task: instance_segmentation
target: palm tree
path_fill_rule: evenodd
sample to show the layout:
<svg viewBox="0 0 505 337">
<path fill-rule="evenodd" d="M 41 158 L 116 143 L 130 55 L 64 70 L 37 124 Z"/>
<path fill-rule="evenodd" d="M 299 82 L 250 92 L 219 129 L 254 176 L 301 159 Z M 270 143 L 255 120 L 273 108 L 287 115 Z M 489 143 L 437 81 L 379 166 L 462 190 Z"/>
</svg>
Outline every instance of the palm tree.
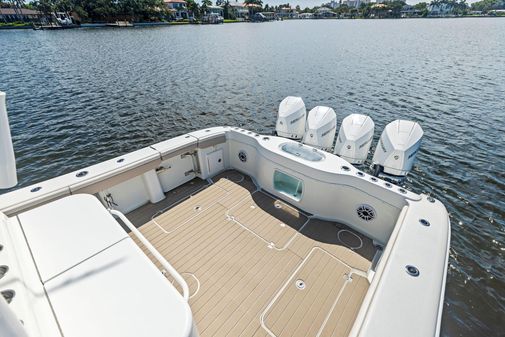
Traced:
<svg viewBox="0 0 505 337">
<path fill-rule="evenodd" d="M 225 0 L 223 6 L 222 4 L 223 9 L 223 13 L 224 19 L 231 19 L 230 16 L 230 9 L 229 11 L 230 6 L 230 2 L 227 0 Z"/>
<path fill-rule="evenodd" d="M 206 15 L 208 7 L 212 5 L 212 4 L 211 0 L 202 0 L 200 8 L 201 12 L 202 15 Z"/>
<path fill-rule="evenodd" d="M 198 3 L 197 3 L 193 0 L 186 0 L 187 8 L 190 14 L 192 14 L 193 17 L 198 16 L 200 12 Z"/>
</svg>

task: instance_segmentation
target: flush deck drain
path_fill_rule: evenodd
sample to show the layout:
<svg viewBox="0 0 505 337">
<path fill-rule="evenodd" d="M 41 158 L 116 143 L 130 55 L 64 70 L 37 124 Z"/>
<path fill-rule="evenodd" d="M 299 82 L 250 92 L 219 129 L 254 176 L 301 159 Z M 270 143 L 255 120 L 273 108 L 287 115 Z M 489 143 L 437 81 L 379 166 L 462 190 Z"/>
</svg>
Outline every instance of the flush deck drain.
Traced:
<svg viewBox="0 0 505 337">
<path fill-rule="evenodd" d="M 299 279 L 295 281 L 295 284 L 298 289 L 301 290 L 305 289 L 305 282 L 303 280 Z"/>
</svg>

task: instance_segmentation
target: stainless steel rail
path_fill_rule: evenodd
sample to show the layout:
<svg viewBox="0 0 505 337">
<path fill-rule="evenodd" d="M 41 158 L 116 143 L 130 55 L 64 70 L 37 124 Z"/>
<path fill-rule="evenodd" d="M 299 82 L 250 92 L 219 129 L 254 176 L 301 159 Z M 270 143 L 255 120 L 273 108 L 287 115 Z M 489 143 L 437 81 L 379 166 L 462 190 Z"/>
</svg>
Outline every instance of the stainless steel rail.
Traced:
<svg viewBox="0 0 505 337">
<path fill-rule="evenodd" d="M 109 209 L 109 212 L 114 215 L 121 219 L 125 224 L 150 252 L 161 264 L 165 270 L 169 273 L 182 288 L 183 292 L 182 296 L 187 302 L 189 299 L 189 287 L 184 279 L 176 270 L 158 251 L 137 229 L 126 217 L 122 212 L 115 210 Z"/>
</svg>

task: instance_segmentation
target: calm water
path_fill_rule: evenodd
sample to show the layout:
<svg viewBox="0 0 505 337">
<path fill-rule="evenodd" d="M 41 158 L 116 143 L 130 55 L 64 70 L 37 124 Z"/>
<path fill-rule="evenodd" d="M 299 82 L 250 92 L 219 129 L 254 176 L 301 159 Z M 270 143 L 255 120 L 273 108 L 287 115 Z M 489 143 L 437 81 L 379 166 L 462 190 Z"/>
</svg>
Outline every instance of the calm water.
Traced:
<svg viewBox="0 0 505 337">
<path fill-rule="evenodd" d="M 376 140 L 385 125 L 396 118 L 416 119 L 424 127 L 425 137 L 415 170 L 410 177 L 409 187 L 418 192 L 430 193 L 445 203 L 452 217 L 452 244 L 442 332 L 444 336 L 504 336 L 505 326 L 505 19 L 443 19 L 437 20 L 311 21 L 126 29 L 85 29 L 66 31 L 0 31 L 0 90 L 6 92 L 21 186 L 50 178 L 195 129 L 218 125 L 233 125 L 268 133 L 273 129 L 278 102 L 287 95 L 302 95 L 307 106 L 326 105 L 335 108 L 339 120 L 351 113 L 366 113 L 376 121 Z"/>
</svg>

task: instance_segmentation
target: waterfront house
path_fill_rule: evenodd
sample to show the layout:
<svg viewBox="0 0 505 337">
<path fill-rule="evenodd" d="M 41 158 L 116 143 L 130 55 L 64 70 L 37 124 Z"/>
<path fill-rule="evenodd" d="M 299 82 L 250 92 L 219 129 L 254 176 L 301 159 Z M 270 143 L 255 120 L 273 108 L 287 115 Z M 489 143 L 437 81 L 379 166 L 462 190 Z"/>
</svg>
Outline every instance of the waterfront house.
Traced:
<svg viewBox="0 0 505 337">
<path fill-rule="evenodd" d="M 422 15 L 422 11 L 417 9 L 413 6 L 409 5 L 404 5 L 406 6 L 403 6 L 401 11 L 400 13 L 402 18 L 412 18 L 421 17 Z"/>
<path fill-rule="evenodd" d="M 34 10 L 22 8 L 0 8 L 0 22 L 6 23 L 19 22 L 38 22 L 44 16 L 42 12 Z"/>
<path fill-rule="evenodd" d="M 314 15 L 315 18 L 332 18 L 336 16 L 336 14 L 329 8 L 323 7 L 321 7 L 317 9 L 315 14 Z"/>
<path fill-rule="evenodd" d="M 251 3 L 244 3 L 245 7 L 248 9 L 249 13 L 249 17 L 252 17 L 254 14 L 262 11 L 262 6 L 257 4 Z"/>
<path fill-rule="evenodd" d="M 277 17 L 284 18 L 298 18 L 299 13 L 296 10 L 296 9 L 289 6 L 285 6 L 278 9 L 276 13 Z"/>
<path fill-rule="evenodd" d="M 371 2 L 370 0 L 343 0 L 345 1 L 341 1 L 340 5 L 345 5 L 350 8 L 360 8 L 361 4 L 367 4 Z"/>
<path fill-rule="evenodd" d="M 224 12 L 223 7 L 219 6 L 212 5 L 207 7 L 207 14 L 211 14 L 223 17 L 224 16 Z"/>
<path fill-rule="evenodd" d="M 201 19 L 201 23 L 217 24 L 225 22 L 224 21 L 224 12 L 223 8 L 219 6 L 215 6 L 211 5 L 212 6 L 207 6 L 204 14 Z"/>
<path fill-rule="evenodd" d="M 443 17 L 454 16 L 454 5 L 450 3 L 444 2 L 438 3 L 434 3 L 432 2 L 428 7 L 428 16 L 431 17 Z"/>
<path fill-rule="evenodd" d="M 189 15 L 187 7 L 186 1 L 182 0 L 164 0 L 164 4 L 166 5 L 174 19 L 177 21 L 188 19 L 189 19 Z"/>
<path fill-rule="evenodd" d="M 229 14 L 231 18 L 239 20 L 243 20 L 248 18 L 249 16 L 249 10 L 244 4 L 244 3 L 239 2 L 235 1 L 229 3 Z"/>
<path fill-rule="evenodd" d="M 385 18 L 390 17 L 392 11 L 388 9 L 388 7 L 383 3 L 377 3 L 373 5 L 372 5 L 371 9 L 370 18 Z"/>
</svg>

